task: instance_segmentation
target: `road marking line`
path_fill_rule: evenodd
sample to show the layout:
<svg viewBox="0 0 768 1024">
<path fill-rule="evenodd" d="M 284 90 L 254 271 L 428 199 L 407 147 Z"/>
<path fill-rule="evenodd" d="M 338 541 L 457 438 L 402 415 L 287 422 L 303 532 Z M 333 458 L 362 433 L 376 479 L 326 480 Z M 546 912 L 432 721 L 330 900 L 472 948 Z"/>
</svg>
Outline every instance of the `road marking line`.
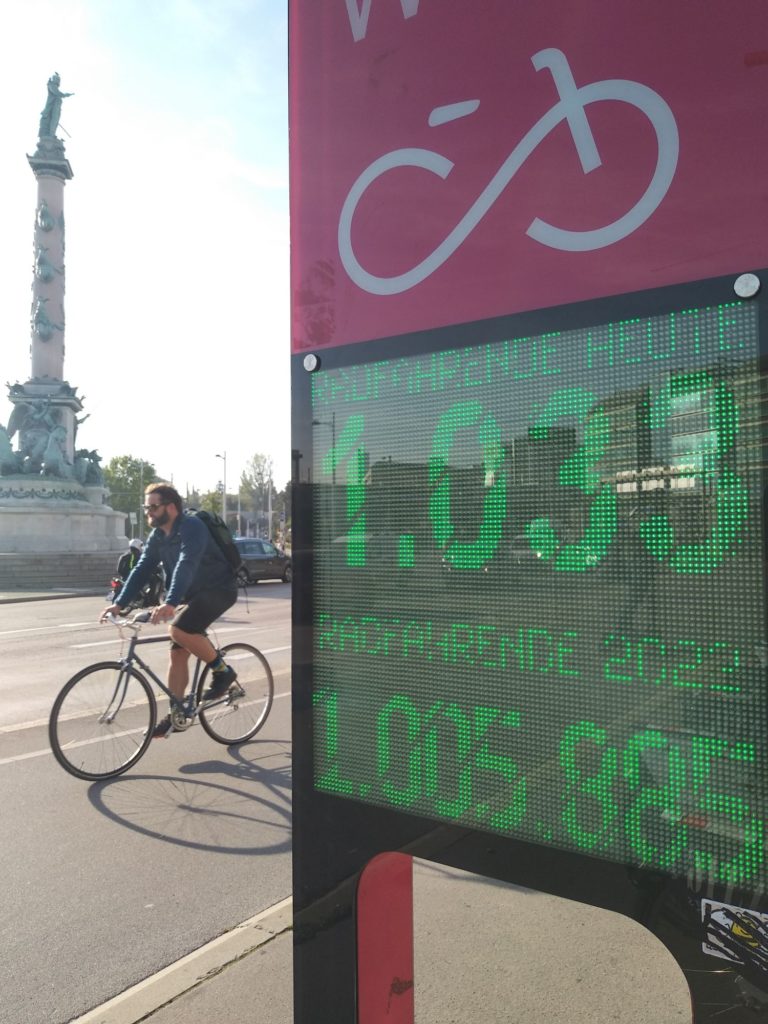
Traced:
<svg viewBox="0 0 768 1024">
<path fill-rule="evenodd" d="M 38 757 L 52 754 L 51 748 L 46 748 L 0 759 L 0 766 Z M 33 722 L 12 726 L 0 728 L 0 733 L 20 731 L 24 729 L 43 726 L 48 724 L 48 718 Z M 102 741 L 98 738 L 79 742 L 71 746 L 81 746 Z M 273 702 L 291 695 L 290 691 L 278 694 L 274 694 Z M 115 736 L 129 735 L 133 732 L 138 732 L 142 730 L 132 730 L 124 733 L 115 734 Z M 274 674 L 276 677 L 288 674 L 288 672 Z"/>
<path fill-rule="evenodd" d="M 57 632 L 62 629 L 66 629 L 79 628 L 92 625 L 92 622 L 62 624 L 58 624 L 51 626 L 40 626 L 0 631 L 0 637 L 7 637 L 17 635 L 32 633 L 48 633 Z"/>
<path fill-rule="evenodd" d="M 135 1024 L 173 1000 L 202 984 L 229 964 L 246 956 L 292 928 L 292 896 L 255 915 L 234 928 L 96 1008 L 74 1020 L 69 1024 Z"/>
<path fill-rule="evenodd" d="M 0 725 L 0 734 L 10 733 L 43 726 L 48 724 L 49 717 L 44 718 L 11 725 Z M 262 653 L 266 654 L 282 652 L 291 649 L 289 644 L 288 646 L 264 650 Z M 273 678 L 277 679 L 289 674 L 290 670 L 281 670 L 273 673 Z M 161 700 L 165 695 L 158 689 L 157 694 L 157 698 Z M 66 721 L 73 717 L 82 717 L 82 714 L 77 716 L 66 716 Z M 287 694 L 275 695 L 275 699 L 287 695 Z"/>
</svg>

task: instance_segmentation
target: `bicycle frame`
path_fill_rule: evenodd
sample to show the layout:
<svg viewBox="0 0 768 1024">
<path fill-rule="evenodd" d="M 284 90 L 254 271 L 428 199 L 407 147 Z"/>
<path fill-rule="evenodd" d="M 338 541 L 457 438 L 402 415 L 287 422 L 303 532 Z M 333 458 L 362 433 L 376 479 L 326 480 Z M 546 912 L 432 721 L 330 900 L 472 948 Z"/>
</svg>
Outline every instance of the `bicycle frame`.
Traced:
<svg viewBox="0 0 768 1024">
<path fill-rule="evenodd" d="M 116 623 L 119 628 L 132 628 L 134 633 L 129 640 L 128 652 L 120 659 L 121 670 L 128 669 L 136 665 L 162 690 L 169 699 L 172 710 L 181 711 L 190 722 L 198 714 L 200 705 L 197 701 L 198 684 L 203 667 L 203 663 L 199 658 L 195 658 L 195 665 L 188 693 L 181 699 L 177 698 L 146 661 L 141 657 L 136 648 L 143 645 L 168 642 L 168 636 L 139 637 L 135 626 L 130 623 Z M 105 714 L 105 720 L 112 721 L 107 716 L 109 709 L 114 706 L 116 697 L 122 685 L 123 693 L 118 702 L 112 718 L 120 711 L 125 694 L 127 676 L 121 671 L 113 697 Z M 224 696 L 218 700 L 206 702 L 206 709 L 212 708 L 226 701 L 228 697 Z"/>
</svg>

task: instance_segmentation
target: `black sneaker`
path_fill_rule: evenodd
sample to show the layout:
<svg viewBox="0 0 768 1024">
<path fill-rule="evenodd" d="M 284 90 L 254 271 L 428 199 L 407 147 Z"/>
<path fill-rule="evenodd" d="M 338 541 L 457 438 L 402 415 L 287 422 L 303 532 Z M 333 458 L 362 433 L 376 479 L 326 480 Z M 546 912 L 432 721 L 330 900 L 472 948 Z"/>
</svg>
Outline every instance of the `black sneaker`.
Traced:
<svg viewBox="0 0 768 1024">
<path fill-rule="evenodd" d="M 152 738 L 166 738 L 173 730 L 173 728 L 170 714 L 168 714 L 156 724 L 152 734 Z"/>
<path fill-rule="evenodd" d="M 201 699 L 203 701 L 207 701 L 223 697 L 227 692 L 229 688 L 237 679 L 237 675 L 234 669 L 227 665 L 222 670 L 212 673 L 213 677 L 211 684 L 203 693 Z"/>
</svg>

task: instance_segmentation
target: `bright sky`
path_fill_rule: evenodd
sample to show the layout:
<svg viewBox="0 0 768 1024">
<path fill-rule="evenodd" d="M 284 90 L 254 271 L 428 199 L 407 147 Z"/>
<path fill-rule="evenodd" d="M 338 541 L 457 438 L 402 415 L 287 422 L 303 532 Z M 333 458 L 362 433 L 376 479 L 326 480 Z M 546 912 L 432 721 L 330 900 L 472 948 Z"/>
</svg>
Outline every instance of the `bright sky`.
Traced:
<svg viewBox="0 0 768 1024">
<path fill-rule="evenodd" d="M 12 409 L 4 385 L 30 378 L 30 312 L 36 182 L 25 154 L 34 152 L 49 75 L 59 71 L 62 91 L 76 94 L 64 101 L 59 130 L 75 177 L 65 185 L 66 247 L 66 378 L 78 391 L 90 416 L 78 432 L 78 445 L 98 449 L 104 462 L 123 453 L 146 459 L 180 488 L 212 489 L 222 477 L 223 463 L 216 455 L 227 454 L 227 491 L 234 492 L 245 462 L 257 451 L 273 457 L 275 486 L 282 490 L 290 475 L 287 94 L 287 2 L 283 0 L 8 0 L 0 44 L 0 92 L 3 114 L 0 126 L 0 332 L 2 340 L 0 423 L 6 423 Z"/>
</svg>

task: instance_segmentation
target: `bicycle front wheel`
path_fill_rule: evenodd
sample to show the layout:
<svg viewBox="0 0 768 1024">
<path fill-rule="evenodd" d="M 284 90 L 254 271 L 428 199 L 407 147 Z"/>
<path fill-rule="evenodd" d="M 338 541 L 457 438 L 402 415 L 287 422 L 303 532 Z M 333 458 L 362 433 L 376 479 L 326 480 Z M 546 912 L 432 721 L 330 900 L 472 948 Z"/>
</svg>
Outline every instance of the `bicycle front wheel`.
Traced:
<svg viewBox="0 0 768 1024">
<path fill-rule="evenodd" d="M 132 667 L 125 667 L 118 662 L 103 662 L 85 668 L 68 681 L 55 700 L 49 720 L 49 737 L 52 750 L 59 764 L 72 775 L 87 780 L 101 780 L 119 775 L 138 761 L 149 745 L 156 719 L 156 701 L 150 685 L 144 676 Z"/>
<path fill-rule="evenodd" d="M 200 710 L 200 721 L 207 734 L 218 742 L 229 745 L 242 743 L 254 736 L 262 727 L 267 718 L 272 705 L 274 685 L 271 670 L 265 656 L 254 647 L 243 643 L 234 643 L 221 648 L 221 655 L 237 674 L 237 680 L 232 685 L 226 697 L 209 708 Z M 198 700 L 208 684 L 211 673 L 207 666 L 201 675 L 198 685 Z"/>
</svg>

